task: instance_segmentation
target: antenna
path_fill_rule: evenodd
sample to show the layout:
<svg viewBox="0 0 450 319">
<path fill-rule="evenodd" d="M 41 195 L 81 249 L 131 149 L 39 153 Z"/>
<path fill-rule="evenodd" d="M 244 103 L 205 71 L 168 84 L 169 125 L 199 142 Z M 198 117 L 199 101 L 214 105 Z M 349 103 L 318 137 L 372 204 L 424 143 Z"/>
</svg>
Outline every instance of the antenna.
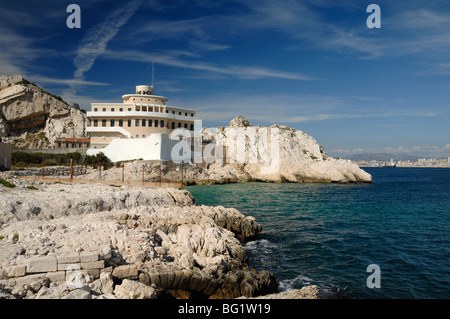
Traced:
<svg viewBox="0 0 450 319">
<path fill-rule="evenodd" d="M 154 87 L 154 57 L 152 57 L 152 87 Z"/>
</svg>

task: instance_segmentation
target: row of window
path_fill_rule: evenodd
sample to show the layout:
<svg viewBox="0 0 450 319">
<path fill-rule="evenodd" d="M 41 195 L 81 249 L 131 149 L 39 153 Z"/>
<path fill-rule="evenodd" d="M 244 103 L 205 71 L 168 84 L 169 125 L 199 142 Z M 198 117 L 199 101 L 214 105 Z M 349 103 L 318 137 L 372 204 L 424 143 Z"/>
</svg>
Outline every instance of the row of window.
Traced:
<svg viewBox="0 0 450 319">
<path fill-rule="evenodd" d="M 114 112 L 115 110 L 115 108 L 112 108 L 108 111 L 110 112 Z M 106 108 L 102 108 L 102 112 L 106 112 L 107 110 Z M 119 112 L 123 112 L 124 109 L 123 108 L 119 108 Z M 94 112 L 98 112 L 98 108 L 94 108 Z M 184 116 L 188 116 L 188 113 L 186 112 L 184 112 Z M 194 113 L 190 113 L 190 116 L 193 117 L 194 117 Z M 182 115 L 182 112 L 180 111 L 179 110 L 178 115 Z M 132 110 L 132 108 L 128 108 L 128 111 L 131 112 Z M 174 111 L 172 111 L 172 114 L 176 114 L 176 112 Z M 166 109 L 166 113 L 169 113 L 168 109 L 167 111 Z M 137 109 L 137 111 L 140 111 L 140 109 Z"/>
<path fill-rule="evenodd" d="M 115 108 L 112 108 L 108 111 L 113 112 L 115 111 Z M 106 112 L 107 109 L 106 108 L 102 108 L 102 111 L 105 112 Z M 123 112 L 123 108 L 119 108 L 119 112 Z M 97 112 L 98 110 L 98 108 L 94 108 L 94 112 Z M 128 108 L 128 111 L 132 111 L 132 108 Z"/>
<path fill-rule="evenodd" d="M 135 119 L 134 127 L 154 127 L 169 127 L 168 122 L 166 124 L 164 120 L 142 119 Z M 184 123 L 179 123 L 171 122 L 171 129 L 179 128 L 183 128 L 193 130 L 194 128 L 194 124 Z M 109 127 L 116 127 L 116 120 L 111 118 Z M 101 127 L 107 127 L 107 121 L 108 120 L 105 119 L 101 120 Z M 94 128 L 99 126 L 99 120 L 94 118 L 93 123 Z M 119 127 L 124 127 L 124 120 L 120 119 L 117 122 Z M 132 120 L 127 120 L 127 127 L 132 127 Z"/>
</svg>

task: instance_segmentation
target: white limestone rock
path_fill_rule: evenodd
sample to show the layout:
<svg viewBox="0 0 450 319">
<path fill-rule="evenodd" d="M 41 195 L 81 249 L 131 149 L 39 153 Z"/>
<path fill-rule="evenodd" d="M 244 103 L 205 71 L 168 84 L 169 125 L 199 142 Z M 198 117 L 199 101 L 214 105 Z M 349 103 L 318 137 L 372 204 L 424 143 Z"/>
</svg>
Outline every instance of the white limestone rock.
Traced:
<svg viewBox="0 0 450 319">
<path fill-rule="evenodd" d="M 127 279 L 124 279 L 121 285 L 116 285 L 115 290 L 114 288 L 114 293 L 117 299 L 156 299 L 159 293 L 153 288 L 139 282 Z"/>
<path fill-rule="evenodd" d="M 0 76 L 0 136 L 7 142 L 16 142 L 18 146 L 32 148 L 45 148 L 52 147 L 54 142 L 57 137 L 74 137 L 81 138 L 86 137 L 86 132 L 87 116 L 74 104 L 69 104 L 58 97 L 47 92 L 35 85 L 25 80 L 20 76 Z"/>
<path fill-rule="evenodd" d="M 321 299 L 321 295 L 319 289 L 317 285 L 309 285 L 311 286 L 306 286 L 299 289 L 295 289 L 283 291 L 278 293 L 268 294 L 263 296 L 253 297 L 241 297 L 236 299 Z"/>
<path fill-rule="evenodd" d="M 323 148 L 317 143 L 315 139 L 304 132 L 286 126 L 274 125 L 267 127 L 260 127 L 241 125 L 236 125 L 235 122 L 243 123 L 245 119 L 240 118 L 233 121 L 233 125 L 216 131 L 215 138 L 228 148 L 227 157 L 227 162 L 233 162 L 242 164 L 237 166 L 242 174 L 248 174 L 250 180 L 278 182 L 336 182 L 340 183 L 357 182 L 372 182 L 372 176 L 350 161 L 328 157 Z M 278 142 L 278 153 L 272 149 L 272 145 L 276 145 L 274 141 Z M 211 166 L 210 169 L 217 170 L 218 166 Z M 270 132 L 279 132 L 272 136 Z M 263 170 L 269 168 L 269 173 Z M 242 156 L 246 156 L 245 162 Z"/>
<path fill-rule="evenodd" d="M 113 277 L 117 278 L 138 280 L 150 284 L 150 275 L 162 273 L 173 274 L 182 270 L 196 274 L 197 283 L 192 287 L 213 295 L 219 278 L 231 271 L 238 270 L 245 266 L 246 260 L 245 250 L 237 237 L 241 238 L 252 236 L 262 229 L 253 217 L 245 216 L 235 209 L 195 205 L 192 195 L 188 191 L 172 189 L 150 189 L 142 187 L 116 187 L 92 184 L 88 185 L 78 184 L 68 185 L 60 184 L 40 185 L 38 190 L 28 190 L 26 181 L 15 188 L 0 187 L 0 237 L 0 277 L 14 285 L 18 282 L 27 283 L 44 274 L 28 275 L 26 270 L 35 271 L 63 272 L 67 264 L 100 263 L 111 270 L 108 275 L 103 274 L 95 281 L 85 273 L 66 273 L 65 281 L 57 286 L 47 288 L 38 293 L 38 289 L 21 291 L 18 287 L 17 295 L 23 298 L 88 298 L 87 294 L 82 292 L 71 293 L 72 290 L 85 290 L 96 298 L 110 298 L 116 294 Z M 120 297 L 141 298 L 145 293 L 134 295 L 122 290 L 126 285 L 117 290 Z M 168 287 L 177 287 L 170 278 L 163 283 Z"/>
</svg>

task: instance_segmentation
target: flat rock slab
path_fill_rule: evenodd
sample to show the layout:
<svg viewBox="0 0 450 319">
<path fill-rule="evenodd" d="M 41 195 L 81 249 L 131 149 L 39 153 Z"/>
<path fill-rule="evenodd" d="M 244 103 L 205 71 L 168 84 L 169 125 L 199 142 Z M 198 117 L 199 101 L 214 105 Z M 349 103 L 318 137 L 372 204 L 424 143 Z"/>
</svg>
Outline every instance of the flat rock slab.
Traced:
<svg viewBox="0 0 450 319">
<path fill-rule="evenodd" d="M 36 273 L 51 272 L 59 270 L 58 269 L 57 258 L 52 256 L 49 256 L 45 257 L 37 257 L 31 258 L 26 261 L 26 272 L 27 274 Z"/>
</svg>

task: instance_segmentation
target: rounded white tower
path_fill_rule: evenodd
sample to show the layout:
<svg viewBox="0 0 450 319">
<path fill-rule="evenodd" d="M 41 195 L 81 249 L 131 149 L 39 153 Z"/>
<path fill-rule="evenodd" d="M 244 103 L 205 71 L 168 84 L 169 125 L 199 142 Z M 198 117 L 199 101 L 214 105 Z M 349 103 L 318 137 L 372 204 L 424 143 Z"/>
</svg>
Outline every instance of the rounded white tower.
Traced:
<svg viewBox="0 0 450 319">
<path fill-rule="evenodd" d="M 153 86 L 147 85 L 139 85 L 137 86 L 136 87 L 136 94 L 143 95 L 153 95 Z"/>
</svg>

